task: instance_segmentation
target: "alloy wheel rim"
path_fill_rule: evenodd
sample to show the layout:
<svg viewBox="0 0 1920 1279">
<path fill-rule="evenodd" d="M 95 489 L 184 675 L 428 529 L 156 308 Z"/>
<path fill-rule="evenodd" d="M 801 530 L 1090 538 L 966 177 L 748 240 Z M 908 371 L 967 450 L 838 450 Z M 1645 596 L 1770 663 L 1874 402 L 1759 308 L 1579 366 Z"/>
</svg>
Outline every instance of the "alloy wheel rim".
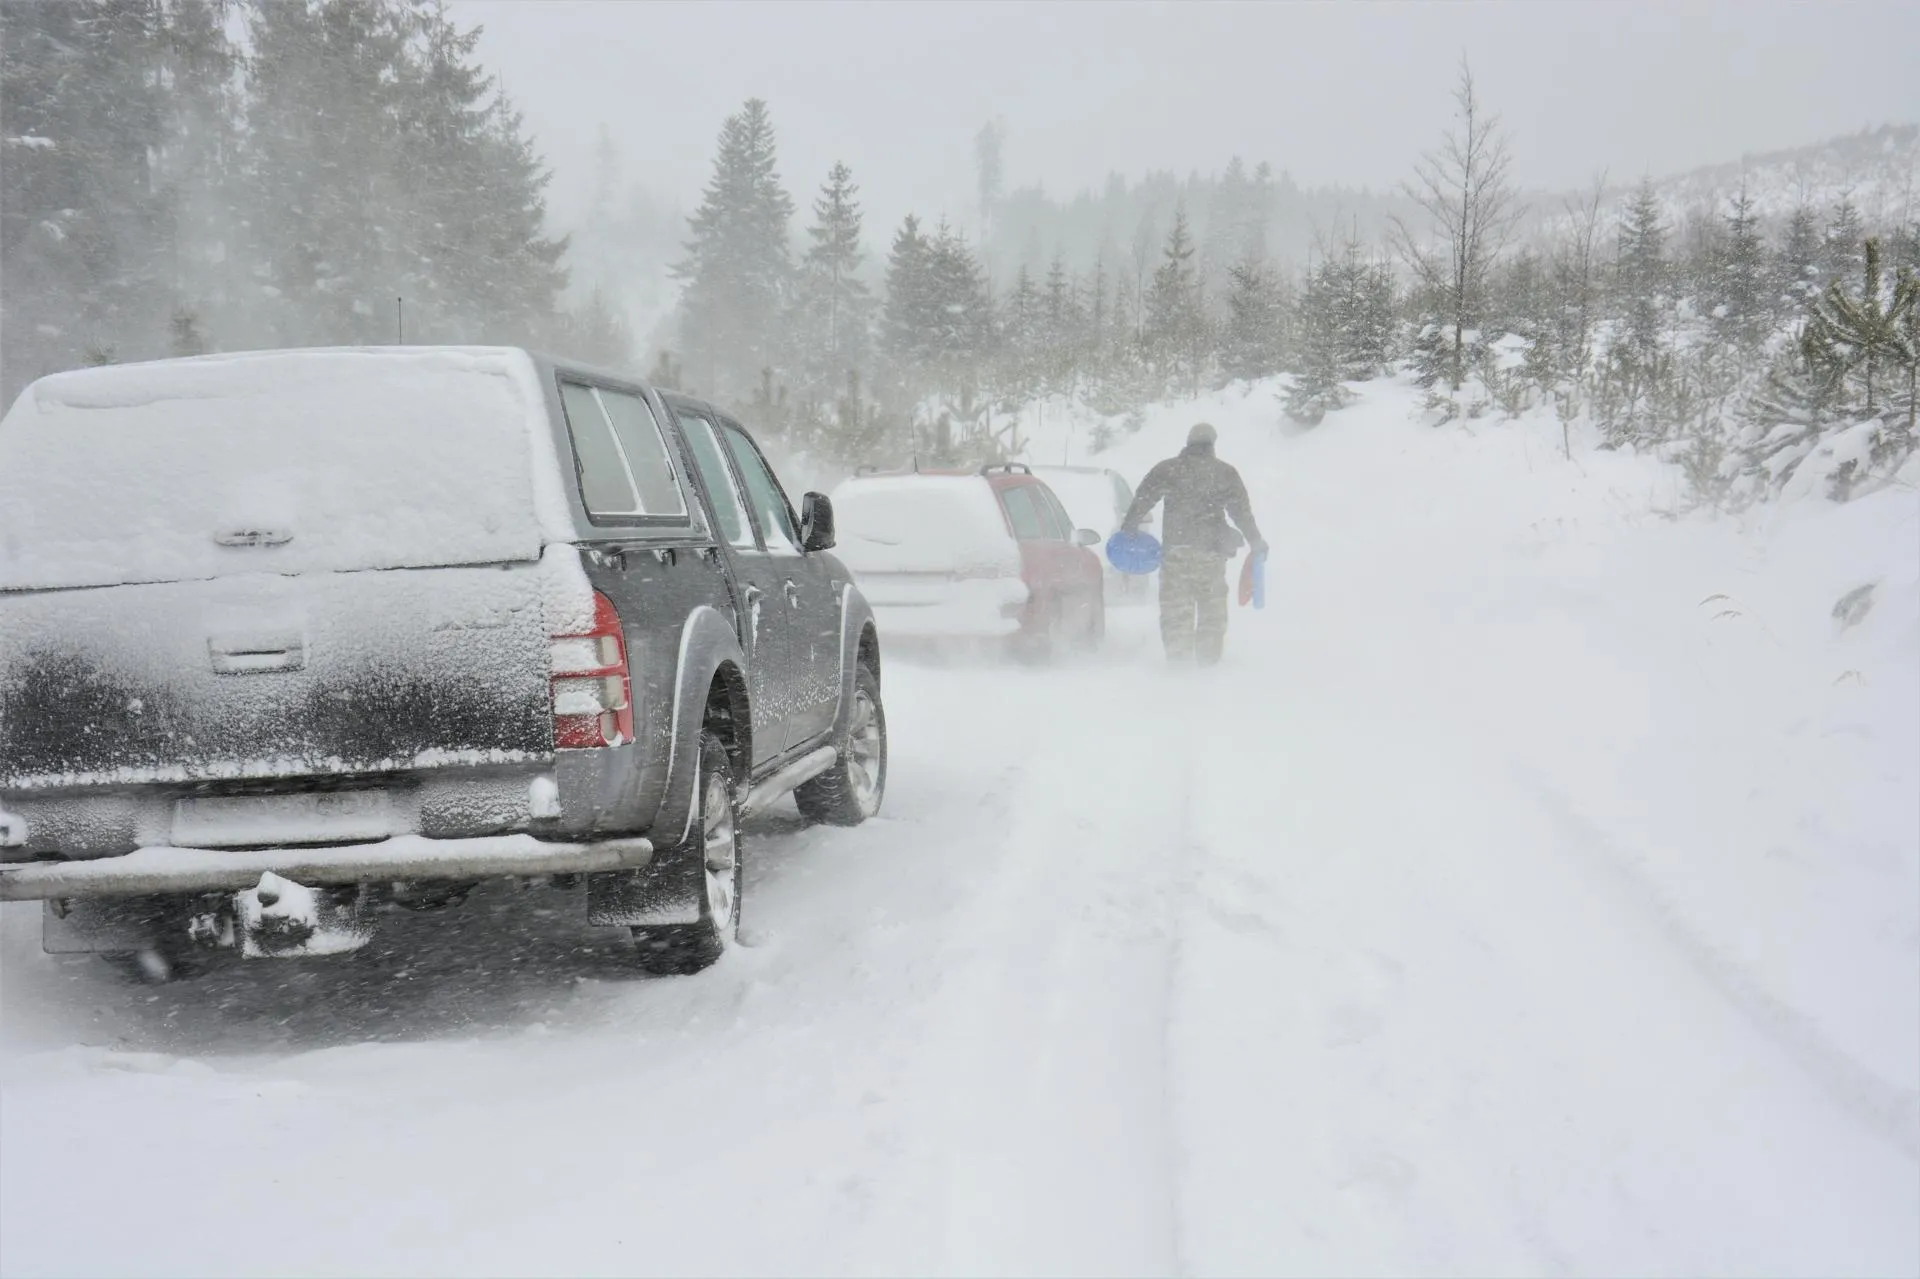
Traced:
<svg viewBox="0 0 1920 1279">
<path fill-rule="evenodd" d="M 708 907 L 714 927 L 724 936 L 731 937 L 734 930 L 735 908 L 735 879 L 738 863 L 738 840 L 727 780 L 716 774 L 708 779 L 704 790 L 703 815 L 705 873 Z"/>
<path fill-rule="evenodd" d="M 877 706 L 869 694 L 862 691 L 857 694 L 850 727 L 848 773 L 855 800 L 863 813 L 870 813 L 877 808 L 884 753 L 884 734 Z"/>
</svg>

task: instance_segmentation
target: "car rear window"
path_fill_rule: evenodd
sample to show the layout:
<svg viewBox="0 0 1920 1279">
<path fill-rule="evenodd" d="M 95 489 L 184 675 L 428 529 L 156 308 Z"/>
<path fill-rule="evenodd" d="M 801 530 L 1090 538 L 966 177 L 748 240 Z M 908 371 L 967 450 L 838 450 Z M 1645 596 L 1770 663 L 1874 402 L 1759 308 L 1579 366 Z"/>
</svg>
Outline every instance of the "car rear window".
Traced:
<svg viewBox="0 0 1920 1279">
<path fill-rule="evenodd" d="M 855 573 L 896 572 L 943 573 L 1018 568 L 1018 550 L 992 488 L 982 478 L 952 476 L 887 476 L 858 478 L 844 482 L 831 493 L 835 516 L 837 544 L 835 552 Z"/>
<path fill-rule="evenodd" d="M 210 578 L 248 572 L 296 573 L 535 560 L 543 542 L 534 471 L 536 449 L 547 449 L 545 409 L 527 402 L 531 376 L 505 352 L 275 352 L 85 370 L 46 377 L 25 391 L 0 423 L 0 589 L 51 588 Z"/>
<path fill-rule="evenodd" d="M 1032 486 L 1022 484 L 1001 489 L 1001 497 L 1016 536 L 1023 541 L 1052 540 L 1054 536 L 1048 516 L 1039 500 L 1038 490 Z"/>
</svg>

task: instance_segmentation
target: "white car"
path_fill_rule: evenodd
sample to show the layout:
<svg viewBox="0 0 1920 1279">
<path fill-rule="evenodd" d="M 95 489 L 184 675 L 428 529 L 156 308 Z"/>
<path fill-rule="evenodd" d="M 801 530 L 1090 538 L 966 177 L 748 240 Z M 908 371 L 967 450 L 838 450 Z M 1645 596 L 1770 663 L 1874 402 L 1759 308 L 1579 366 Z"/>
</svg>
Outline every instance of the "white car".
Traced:
<svg viewBox="0 0 1920 1279">
<path fill-rule="evenodd" d="M 1022 653 L 1045 654 L 1061 642 L 1082 648 L 1094 648 L 1104 634 L 1104 584 L 1100 560 L 1090 549 L 1104 537 L 1096 528 L 1077 527 L 1056 495 L 1023 464 L 1010 463 L 963 471 L 860 474 L 832 491 L 838 553 L 893 638 L 1005 641 Z"/>
</svg>

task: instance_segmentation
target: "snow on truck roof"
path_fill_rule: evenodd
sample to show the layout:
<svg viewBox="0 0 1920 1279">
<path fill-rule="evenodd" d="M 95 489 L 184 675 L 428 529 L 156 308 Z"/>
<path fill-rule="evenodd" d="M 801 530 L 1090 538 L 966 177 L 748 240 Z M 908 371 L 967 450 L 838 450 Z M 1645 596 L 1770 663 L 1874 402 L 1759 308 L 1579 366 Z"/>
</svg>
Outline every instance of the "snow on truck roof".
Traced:
<svg viewBox="0 0 1920 1279">
<path fill-rule="evenodd" d="M 42 377 L 25 389 L 0 423 L 0 590 L 87 586 L 216 577 L 238 572 L 292 573 L 533 560 L 546 545 L 573 539 L 572 522 L 534 358 L 513 347 L 404 347 L 245 352 L 79 370 Z"/>
</svg>

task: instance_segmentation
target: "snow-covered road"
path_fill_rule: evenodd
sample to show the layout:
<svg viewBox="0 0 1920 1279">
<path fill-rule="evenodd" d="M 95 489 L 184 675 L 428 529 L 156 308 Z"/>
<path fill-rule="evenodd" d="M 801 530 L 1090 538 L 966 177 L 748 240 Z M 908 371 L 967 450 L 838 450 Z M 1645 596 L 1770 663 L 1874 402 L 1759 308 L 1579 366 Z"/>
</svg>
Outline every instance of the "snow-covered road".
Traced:
<svg viewBox="0 0 1920 1279">
<path fill-rule="evenodd" d="M 8 908 L 0 957 L 0 1267 L 6 1274 L 547 1273 L 1913 1274 L 1920 1270 L 1920 588 L 1912 494 L 1820 513 L 1808 530 L 1673 526 L 1626 513 L 1618 495 L 1643 478 L 1574 476 L 1408 426 L 1403 403 L 1305 441 L 1254 440 L 1219 403 L 1223 454 L 1246 468 L 1276 550 L 1268 612 L 1236 611 L 1228 661 L 1214 672 L 1161 670 L 1141 612 L 1119 610 L 1102 659 L 1061 670 L 889 667 L 894 763 L 884 818 L 854 831 L 810 829 L 776 812 L 750 843 L 745 945 L 697 978 L 641 981 L 624 971 L 621 940 L 572 925 L 563 894 L 492 890 L 463 913 L 404 918 L 346 963 L 258 964 L 172 988 L 128 988 L 92 963 L 39 956 L 33 912 Z M 1880 610 L 1837 639 L 1826 610 L 1871 544 Z M 1741 616 L 1705 617 L 1696 601 L 1722 590 Z M 1351 482 L 1340 450 L 1362 450 L 1374 480 Z M 1171 416 L 1135 442 L 1145 456 L 1180 424 Z M 1485 482 L 1438 485 L 1437 458 Z"/>
</svg>

